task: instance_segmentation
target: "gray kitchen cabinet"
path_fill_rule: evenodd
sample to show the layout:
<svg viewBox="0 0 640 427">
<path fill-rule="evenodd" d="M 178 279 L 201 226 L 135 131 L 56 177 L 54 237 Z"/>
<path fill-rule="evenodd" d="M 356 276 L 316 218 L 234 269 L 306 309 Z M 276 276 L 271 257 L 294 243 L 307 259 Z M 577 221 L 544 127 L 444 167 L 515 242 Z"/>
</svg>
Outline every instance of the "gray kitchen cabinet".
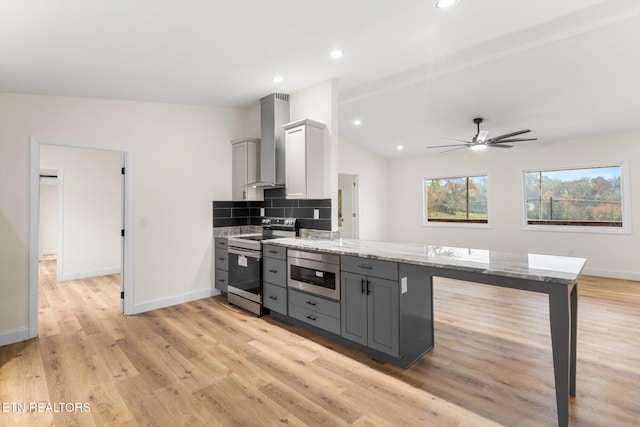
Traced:
<svg viewBox="0 0 640 427">
<path fill-rule="evenodd" d="M 287 277 L 286 254 L 286 248 L 270 245 L 263 245 L 262 251 L 263 255 L 263 306 L 271 310 L 282 314 L 287 315 Z"/>
<path fill-rule="evenodd" d="M 228 284 L 228 242 L 227 238 L 215 237 L 214 254 L 215 276 L 215 282 L 214 286 L 222 292 L 226 293 Z"/>
<path fill-rule="evenodd" d="M 251 200 L 262 200 L 262 189 L 254 187 L 248 184 L 257 182 L 260 178 L 260 139 L 245 138 L 231 141 L 232 145 L 232 198 L 234 201 Z"/>
<path fill-rule="evenodd" d="M 284 125 L 285 133 L 285 173 L 286 199 L 318 199 L 328 197 L 325 193 L 324 172 L 324 124 L 310 120 L 304 119 Z"/>
<path fill-rule="evenodd" d="M 399 295 L 400 291 L 398 281 L 343 271 L 341 275 L 341 289 L 342 295 L 341 302 L 342 318 L 341 335 L 345 338 L 395 357 L 399 357 L 400 330 L 399 325 L 400 314 Z M 397 264 L 395 264 L 395 274 L 397 278 Z"/>
<path fill-rule="evenodd" d="M 293 318 L 314 326 L 318 328 L 332 333 L 338 335 L 340 334 L 340 303 L 336 301 L 288 288 L 289 298 L 289 315 Z"/>
</svg>

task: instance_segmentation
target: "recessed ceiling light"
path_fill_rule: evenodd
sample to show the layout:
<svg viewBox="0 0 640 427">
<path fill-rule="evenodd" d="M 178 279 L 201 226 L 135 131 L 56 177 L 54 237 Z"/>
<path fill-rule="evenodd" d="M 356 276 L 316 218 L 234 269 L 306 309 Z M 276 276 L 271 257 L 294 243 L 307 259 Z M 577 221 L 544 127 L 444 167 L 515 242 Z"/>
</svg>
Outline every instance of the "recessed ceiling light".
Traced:
<svg viewBox="0 0 640 427">
<path fill-rule="evenodd" d="M 362 124 L 361 120 L 357 119 L 353 121 L 353 124 L 356 126 L 360 126 Z"/>
<path fill-rule="evenodd" d="M 402 145 L 398 145 L 397 147 L 397 151 L 398 150 L 400 151 L 404 149 L 404 146 Z"/>
<path fill-rule="evenodd" d="M 278 75 L 273 77 L 273 82 L 276 83 L 282 83 L 284 79 L 283 78 L 282 76 Z"/>
<path fill-rule="evenodd" d="M 330 52 L 330 56 L 335 59 L 342 57 L 344 53 L 342 50 L 338 49 L 335 49 Z"/>
<path fill-rule="evenodd" d="M 435 4 L 435 8 L 438 9 L 444 9 L 452 7 L 459 0 L 436 0 Z"/>
</svg>

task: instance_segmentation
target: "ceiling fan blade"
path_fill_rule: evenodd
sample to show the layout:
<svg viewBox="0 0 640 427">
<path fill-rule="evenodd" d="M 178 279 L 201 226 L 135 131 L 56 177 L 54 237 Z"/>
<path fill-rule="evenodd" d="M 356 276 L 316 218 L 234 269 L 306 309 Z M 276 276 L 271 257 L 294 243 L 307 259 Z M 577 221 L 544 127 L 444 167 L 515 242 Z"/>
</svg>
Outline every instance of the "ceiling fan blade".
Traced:
<svg viewBox="0 0 640 427">
<path fill-rule="evenodd" d="M 427 149 L 438 148 L 457 147 L 463 147 L 470 146 L 470 144 L 466 143 L 464 144 L 453 144 L 434 146 L 430 146 L 426 147 Z"/>
<path fill-rule="evenodd" d="M 511 148 L 514 146 L 510 145 L 503 145 L 491 144 L 487 144 L 488 147 L 503 148 Z"/>
<path fill-rule="evenodd" d="M 522 134 L 526 133 L 531 131 L 528 129 L 524 130 L 522 130 L 502 135 L 492 138 L 491 138 L 485 142 L 492 142 L 508 138 Z"/>
<path fill-rule="evenodd" d="M 518 138 L 514 139 L 505 139 L 497 141 L 490 143 L 491 144 L 509 143 L 514 142 L 533 141 L 537 140 L 537 138 Z"/>
<path fill-rule="evenodd" d="M 457 139 L 445 138 L 440 138 L 441 140 L 445 140 L 452 141 L 468 143 L 472 143 L 472 141 L 461 140 Z"/>
<path fill-rule="evenodd" d="M 440 154 L 448 152 L 457 150 L 467 148 L 463 146 L 464 147 L 459 147 L 447 150 L 441 151 Z"/>
</svg>

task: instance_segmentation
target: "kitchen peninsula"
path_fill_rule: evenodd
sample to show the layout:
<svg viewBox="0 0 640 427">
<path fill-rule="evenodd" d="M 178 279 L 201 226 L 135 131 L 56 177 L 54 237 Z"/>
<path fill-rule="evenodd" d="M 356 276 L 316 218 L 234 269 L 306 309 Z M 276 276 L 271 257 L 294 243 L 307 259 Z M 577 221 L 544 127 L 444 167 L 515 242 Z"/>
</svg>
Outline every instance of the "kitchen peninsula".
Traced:
<svg viewBox="0 0 640 427">
<path fill-rule="evenodd" d="M 429 300 L 427 307 L 432 311 L 432 277 L 443 277 L 509 288 L 548 294 L 556 397 L 559 425 L 567 426 L 569 418 L 569 395 L 575 396 L 576 380 L 577 283 L 586 261 L 582 258 L 520 253 L 509 253 L 486 250 L 415 244 L 376 242 L 347 239 L 323 239 L 286 238 L 269 241 L 270 245 L 284 247 L 291 250 L 341 255 L 342 270 L 347 270 L 347 277 L 355 279 L 361 277 L 362 288 L 357 288 L 355 294 L 362 292 L 363 296 L 370 294 L 367 272 L 377 269 L 376 263 L 397 263 L 397 278 L 400 295 L 411 292 L 412 283 L 426 282 L 428 294 L 422 295 Z M 345 336 L 345 299 L 349 294 L 345 295 L 345 272 L 343 271 L 342 283 L 343 337 Z M 429 345 L 433 346 L 433 319 L 425 336 L 431 339 Z M 402 352 L 395 350 L 401 365 L 413 363 L 408 360 L 402 360 Z M 362 270 L 362 276 L 352 276 L 357 268 Z M 400 322 L 400 334 L 408 327 Z M 403 318 L 411 322 L 412 312 Z M 410 347 L 415 338 L 407 340 Z M 389 344 L 389 349 L 394 350 L 393 344 Z M 369 326 L 374 319 L 369 318 Z M 418 275 L 423 279 L 416 281 Z"/>
</svg>

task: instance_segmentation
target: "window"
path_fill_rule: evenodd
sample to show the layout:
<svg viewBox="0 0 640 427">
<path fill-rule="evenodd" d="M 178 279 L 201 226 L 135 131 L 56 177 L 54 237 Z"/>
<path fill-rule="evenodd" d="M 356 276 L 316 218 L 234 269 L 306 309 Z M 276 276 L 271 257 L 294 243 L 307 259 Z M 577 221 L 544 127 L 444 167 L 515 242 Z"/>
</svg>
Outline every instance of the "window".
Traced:
<svg viewBox="0 0 640 427">
<path fill-rule="evenodd" d="M 623 228 L 622 177 L 622 165 L 617 165 L 575 169 L 524 171 L 524 198 L 526 217 L 526 224 L 531 225 L 608 227 Z"/>
<path fill-rule="evenodd" d="M 439 222 L 460 223 L 488 223 L 487 184 L 487 175 L 478 176 L 437 178 L 424 178 L 425 198 L 425 223 Z"/>
</svg>

